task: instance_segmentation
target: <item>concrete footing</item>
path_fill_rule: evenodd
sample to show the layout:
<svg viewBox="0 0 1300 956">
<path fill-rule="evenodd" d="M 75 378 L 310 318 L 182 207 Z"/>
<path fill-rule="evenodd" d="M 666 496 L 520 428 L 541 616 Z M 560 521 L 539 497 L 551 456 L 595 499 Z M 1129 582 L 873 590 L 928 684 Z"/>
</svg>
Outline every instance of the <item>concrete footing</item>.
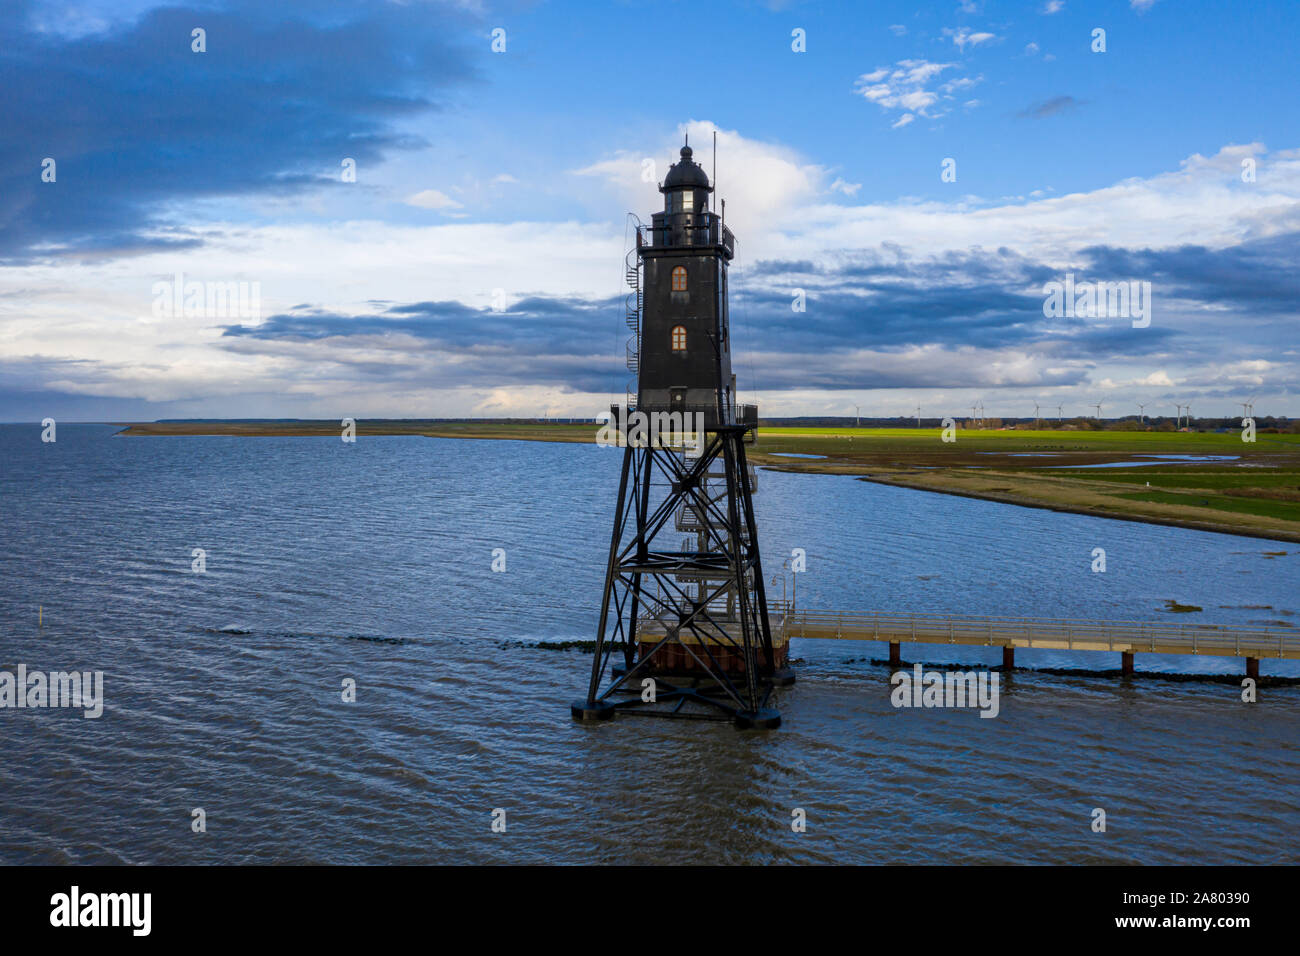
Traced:
<svg viewBox="0 0 1300 956">
<path fill-rule="evenodd" d="M 773 686 L 778 687 L 787 687 L 796 684 L 796 676 L 793 670 L 788 667 L 776 669 L 770 678 Z"/>
<path fill-rule="evenodd" d="M 571 714 L 574 719 L 583 722 L 602 721 L 612 719 L 615 715 L 615 708 L 612 703 L 604 701 L 595 701 L 579 700 L 571 703 Z"/>
<path fill-rule="evenodd" d="M 734 723 L 737 728 L 742 729 L 773 730 L 781 726 L 781 716 L 775 709 L 764 708 L 753 712 L 741 712 L 735 716 Z"/>
</svg>

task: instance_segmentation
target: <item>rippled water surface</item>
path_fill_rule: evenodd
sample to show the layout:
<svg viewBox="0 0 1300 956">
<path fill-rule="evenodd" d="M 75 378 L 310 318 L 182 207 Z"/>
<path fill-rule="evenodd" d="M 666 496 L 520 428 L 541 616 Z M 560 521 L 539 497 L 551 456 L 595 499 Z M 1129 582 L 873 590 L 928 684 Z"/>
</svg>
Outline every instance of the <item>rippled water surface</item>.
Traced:
<svg viewBox="0 0 1300 956">
<path fill-rule="evenodd" d="M 580 651 L 538 649 L 535 643 L 593 638 L 620 453 L 592 446 L 405 438 L 119 438 L 112 427 L 60 425 L 56 444 L 42 444 L 37 426 L 0 426 L 0 670 L 103 670 L 107 704 L 100 720 L 56 710 L 0 710 L 0 862 L 1122 862 L 1297 862 L 1300 687 L 1268 688 L 1248 707 L 1234 684 L 1018 672 L 1004 681 L 1000 716 L 981 720 L 974 711 L 893 709 L 881 645 L 795 640 L 799 683 L 778 699 L 785 725 L 775 733 L 742 733 L 725 724 L 626 719 L 589 727 L 571 722 L 567 703 L 582 693 L 590 658 Z M 797 600 L 806 607 L 1289 625 L 1300 602 L 1300 556 L 1295 545 L 1022 508 L 831 477 L 761 472 L 755 500 L 769 576 L 794 546 L 808 551 Z M 1139 670 L 1240 673 L 1241 660 L 1137 657 Z M 1016 663 L 1033 668 L 1115 668 L 1105 656 L 1020 651 Z M 904 645 L 910 660 L 993 664 L 996 651 Z M 1170 599 L 1205 610 L 1173 619 L 1164 609 Z M 1107 573 L 1090 573 L 1092 548 L 1107 549 Z M 791 809 L 807 811 L 807 833 L 791 832 Z M 1094 807 L 1107 811 L 1108 832 L 1090 832 Z M 508 832 L 491 832 L 492 809 L 506 809 Z M 206 550 L 206 574 L 191 573 L 192 549 Z M 208 832 L 191 832 L 191 810 L 204 808 Z M 506 549 L 507 572 L 491 572 L 492 549 Z M 343 679 L 357 681 L 356 704 L 340 701 Z M 1298 671 L 1264 660 L 1265 675 Z"/>
</svg>

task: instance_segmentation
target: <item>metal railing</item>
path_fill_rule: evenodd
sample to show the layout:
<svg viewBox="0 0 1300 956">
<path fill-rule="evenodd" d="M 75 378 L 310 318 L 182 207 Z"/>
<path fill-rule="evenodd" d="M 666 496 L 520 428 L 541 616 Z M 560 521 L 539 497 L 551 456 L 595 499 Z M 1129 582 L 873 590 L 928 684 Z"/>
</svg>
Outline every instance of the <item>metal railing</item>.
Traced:
<svg viewBox="0 0 1300 956">
<path fill-rule="evenodd" d="M 669 223 L 640 225 L 637 230 L 638 245 L 654 248 L 667 248 L 687 246 L 721 246 L 729 259 L 734 257 L 735 240 L 732 231 L 723 224 L 720 217 L 713 213 L 697 213 L 692 228 L 675 228 Z"/>
<path fill-rule="evenodd" d="M 720 424 L 727 425 L 743 424 L 756 428 L 758 423 L 757 405 L 747 404 L 723 404 L 720 409 L 716 403 L 694 404 L 676 404 L 667 402 L 651 403 L 638 402 L 635 409 L 646 414 L 663 414 L 680 413 L 692 416 L 699 414 L 703 416 L 706 427 L 714 427 Z"/>
<path fill-rule="evenodd" d="M 908 614 L 851 613 L 796 609 L 786 614 L 784 625 L 787 636 L 899 642 L 981 644 L 1012 647 L 1215 655 L 1219 656 L 1300 658 L 1300 633 L 1276 628 L 1240 628 L 1227 625 L 1192 625 L 1074 619 L 1029 619 Z"/>
</svg>

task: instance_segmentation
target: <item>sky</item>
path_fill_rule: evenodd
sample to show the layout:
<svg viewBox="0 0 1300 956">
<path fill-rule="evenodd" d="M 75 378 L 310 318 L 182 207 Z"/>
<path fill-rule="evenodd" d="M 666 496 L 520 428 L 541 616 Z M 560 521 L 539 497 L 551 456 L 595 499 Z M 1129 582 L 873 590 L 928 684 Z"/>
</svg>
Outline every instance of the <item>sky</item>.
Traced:
<svg viewBox="0 0 1300 956">
<path fill-rule="evenodd" d="M 988 416 L 1077 415 L 1176 414 L 1229 416 L 1253 399 L 1256 415 L 1300 416 L 1300 116 L 1299 5 L 1289 0 L 1076 0 L 831 3 L 687 2 L 498 3 L 77 0 L 7 0 L 0 10 L 0 421 L 263 417 L 593 417 L 626 392 L 623 260 L 632 212 L 644 222 L 663 202 L 656 189 L 686 136 L 717 183 L 738 247 L 731 274 L 733 356 L 742 401 L 757 402 L 763 415 L 964 416 L 979 402 Z M 1150 283 L 1147 317 L 1059 315 L 1045 303 L 1068 275 L 1073 284 Z"/>
</svg>

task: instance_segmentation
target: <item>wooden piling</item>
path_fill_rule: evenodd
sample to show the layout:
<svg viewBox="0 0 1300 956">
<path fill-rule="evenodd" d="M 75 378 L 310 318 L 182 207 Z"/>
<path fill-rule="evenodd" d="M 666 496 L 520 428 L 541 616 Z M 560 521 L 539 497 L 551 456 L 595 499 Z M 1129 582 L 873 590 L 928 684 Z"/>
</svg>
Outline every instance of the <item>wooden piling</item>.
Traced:
<svg viewBox="0 0 1300 956">
<path fill-rule="evenodd" d="M 1013 670 L 1015 666 L 1014 662 L 1015 656 L 1015 647 L 1009 645 L 1002 648 L 1002 669 L 1008 671 Z"/>
<path fill-rule="evenodd" d="M 1123 675 L 1132 675 L 1134 671 L 1134 655 L 1132 651 L 1121 652 L 1121 670 Z"/>
<path fill-rule="evenodd" d="M 1259 677 L 1259 662 L 1258 658 L 1248 658 L 1246 660 L 1246 671 L 1247 677 L 1258 681 Z"/>
<path fill-rule="evenodd" d="M 901 663 L 901 644 L 897 642 L 891 642 L 889 645 L 889 662 L 890 666 L 899 666 Z"/>
</svg>

